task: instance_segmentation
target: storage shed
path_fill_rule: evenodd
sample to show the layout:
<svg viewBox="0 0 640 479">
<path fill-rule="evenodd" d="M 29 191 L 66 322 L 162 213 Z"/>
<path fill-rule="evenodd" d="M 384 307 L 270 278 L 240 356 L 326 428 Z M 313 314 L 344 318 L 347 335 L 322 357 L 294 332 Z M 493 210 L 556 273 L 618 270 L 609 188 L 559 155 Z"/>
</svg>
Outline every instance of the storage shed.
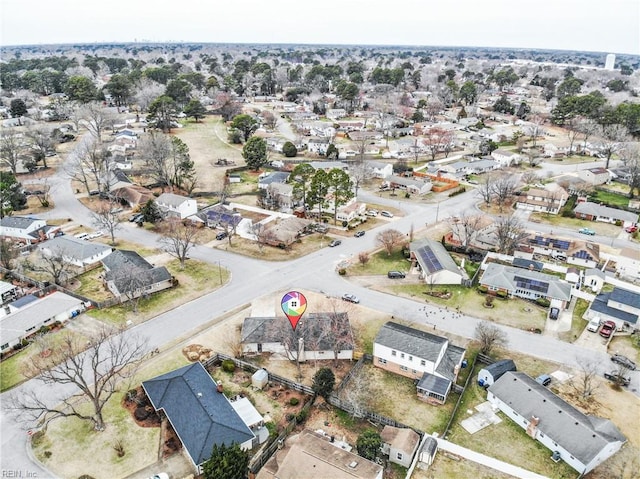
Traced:
<svg viewBox="0 0 640 479">
<path fill-rule="evenodd" d="M 252 376 L 252 386 L 259 389 L 263 389 L 268 382 L 268 372 L 264 369 L 258 369 Z"/>
<path fill-rule="evenodd" d="M 491 364 L 480 370 L 478 374 L 478 384 L 483 387 L 487 388 L 508 371 L 517 371 L 515 363 L 510 359 L 504 359 Z"/>
</svg>

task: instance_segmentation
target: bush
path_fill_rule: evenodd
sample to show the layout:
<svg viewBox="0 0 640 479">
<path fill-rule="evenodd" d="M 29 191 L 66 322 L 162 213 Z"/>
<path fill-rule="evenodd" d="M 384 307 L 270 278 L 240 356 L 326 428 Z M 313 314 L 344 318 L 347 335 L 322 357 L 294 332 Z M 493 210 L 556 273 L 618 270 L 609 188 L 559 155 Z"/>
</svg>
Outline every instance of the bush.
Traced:
<svg viewBox="0 0 640 479">
<path fill-rule="evenodd" d="M 222 362 L 222 367 L 223 371 L 230 373 L 233 373 L 235 370 L 235 364 L 233 360 L 227 359 Z"/>
<path fill-rule="evenodd" d="M 308 411 L 306 410 L 301 410 L 296 416 L 296 421 L 297 423 L 301 423 L 305 421 L 308 415 Z"/>
<path fill-rule="evenodd" d="M 482 285 L 478 287 L 477 290 L 479 293 L 484 294 L 488 293 L 488 288 L 485 286 Z"/>
<path fill-rule="evenodd" d="M 548 307 L 550 306 L 550 302 L 548 299 L 544 298 L 540 298 L 536 299 L 536 301 L 537 304 L 543 307 Z"/>
<path fill-rule="evenodd" d="M 464 193 L 466 191 L 466 187 L 462 186 L 456 190 L 449 193 L 448 197 L 453 197 L 460 194 Z"/>
<path fill-rule="evenodd" d="M 150 411 L 145 408 L 147 407 L 138 407 L 134 412 L 134 416 L 136 420 L 141 421 L 145 420 L 146 419 L 150 416 Z"/>
<path fill-rule="evenodd" d="M 132 389 L 128 391 L 126 395 L 126 400 L 130 402 L 134 401 L 137 397 L 137 391 L 136 389 Z"/>
<path fill-rule="evenodd" d="M 496 294 L 499 298 L 506 299 L 508 298 L 508 292 L 504 291 L 498 291 Z"/>
<path fill-rule="evenodd" d="M 297 154 L 297 149 L 293 143 L 291 142 L 287 142 L 283 145 L 283 149 L 282 149 L 284 156 L 289 158 L 291 157 L 295 157 Z"/>
<path fill-rule="evenodd" d="M 292 406 L 295 406 L 299 404 L 299 399 L 295 397 L 293 397 L 289 400 L 289 404 Z"/>
<path fill-rule="evenodd" d="M 346 275 L 346 269 L 342 268 L 341 267 L 338 271 L 338 274 L 342 276 Z"/>
</svg>

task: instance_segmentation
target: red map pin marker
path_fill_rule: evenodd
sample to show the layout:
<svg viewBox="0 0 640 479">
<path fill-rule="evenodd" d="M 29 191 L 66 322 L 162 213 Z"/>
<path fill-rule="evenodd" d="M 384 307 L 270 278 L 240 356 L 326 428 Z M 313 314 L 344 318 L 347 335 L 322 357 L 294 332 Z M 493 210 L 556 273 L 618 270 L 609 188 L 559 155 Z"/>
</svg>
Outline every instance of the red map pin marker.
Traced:
<svg viewBox="0 0 640 479">
<path fill-rule="evenodd" d="M 281 301 L 281 307 L 284 313 L 287 316 L 294 332 L 301 317 L 304 313 L 306 311 L 307 303 L 306 297 L 301 293 L 296 291 L 290 291 L 284 295 Z"/>
</svg>

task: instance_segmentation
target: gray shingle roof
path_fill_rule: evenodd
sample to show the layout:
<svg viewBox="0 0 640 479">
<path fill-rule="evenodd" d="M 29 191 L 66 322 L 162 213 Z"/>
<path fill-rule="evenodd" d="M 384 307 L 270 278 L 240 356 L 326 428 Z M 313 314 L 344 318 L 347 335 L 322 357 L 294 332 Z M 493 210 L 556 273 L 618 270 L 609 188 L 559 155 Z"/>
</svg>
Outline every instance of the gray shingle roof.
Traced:
<svg viewBox="0 0 640 479">
<path fill-rule="evenodd" d="M 634 213 L 590 202 L 581 202 L 574 208 L 574 212 L 594 216 L 606 217 L 631 222 L 638 222 L 638 215 Z"/>
<path fill-rule="evenodd" d="M 520 372 L 506 372 L 500 379 L 487 389 L 525 419 L 529 420 L 534 416 L 539 418 L 538 429 L 565 449 L 584 464 L 588 463 L 598 455 L 609 443 L 626 440 L 625 436 L 608 420 L 585 415 L 527 375 Z"/>
<path fill-rule="evenodd" d="M 539 272 L 510 266 L 506 266 L 496 263 L 489 263 L 480 280 L 481 284 L 512 292 L 518 289 L 526 289 L 516 284 L 515 276 L 549 284 L 545 296 L 555 299 L 569 301 L 571 298 L 571 284 L 563 282 L 554 276 Z"/>
<path fill-rule="evenodd" d="M 632 324 L 636 324 L 638 321 L 638 314 L 635 314 L 612 307 L 608 305 L 612 293 L 600 293 L 596 297 L 589 307 L 590 311 L 594 311 L 618 320 Z"/>
<path fill-rule="evenodd" d="M 435 362 L 437 361 L 443 348 L 448 344 L 448 339 L 392 322 L 387 322 L 380 330 L 375 339 L 375 343 L 400 351 L 404 352 L 413 356 Z"/>
<path fill-rule="evenodd" d="M 508 371 L 517 371 L 516 365 L 513 360 L 509 359 L 504 359 L 491 364 L 483 368 L 492 375 L 494 381 L 498 379 Z"/>
<path fill-rule="evenodd" d="M 410 243 L 410 250 L 415 253 L 421 267 L 431 275 L 439 271 L 446 270 L 460 275 L 458 267 L 444 247 L 440 242 L 435 241 L 428 239 L 422 239 Z M 431 261 L 427 259 L 432 257 L 437 261 Z"/>
<path fill-rule="evenodd" d="M 171 193 L 164 193 L 156 198 L 156 203 L 169 206 L 170 207 L 177 207 L 181 205 L 186 201 L 190 199 L 187 197 Z"/>
<path fill-rule="evenodd" d="M 640 310 L 640 294 L 632 291 L 623 289 L 621 288 L 615 287 L 611 293 L 610 300 L 618 302 L 632 307 Z"/>
<path fill-rule="evenodd" d="M 321 312 L 319 313 L 310 313 L 302 317 L 296 328 L 297 337 L 304 338 L 306 349 L 325 350 L 332 350 L 335 343 L 342 350 L 354 349 L 354 340 L 347 313 L 335 313 Z M 247 344 L 281 343 L 289 339 L 292 329 L 288 319 L 280 317 L 253 317 L 245 318 L 242 329 L 241 342 Z"/>
<path fill-rule="evenodd" d="M 121 294 L 125 294 L 132 290 L 136 290 L 159 283 L 170 280 L 172 276 L 165 266 L 155 267 L 134 251 L 124 250 L 116 250 L 101 261 L 106 270 L 105 279 L 112 282 Z M 135 281 L 132 281 L 132 277 L 135 277 Z"/>
<path fill-rule="evenodd" d="M 241 444 L 255 437 L 224 395 L 216 390 L 217 385 L 204 368 L 199 362 L 181 368 L 142 383 L 143 387 L 156 410 L 163 409 L 195 465 L 199 465 L 209 458 L 214 444 L 222 444 L 229 445 L 234 442 Z"/>
<path fill-rule="evenodd" d="M 452 381 L 448 379 L 442 378 L 438 376 L 425 372 L 421 378 L 416 386 L 418 390 L 423 390 L 432 392 L 447 397 Z"/>
<path fill-rule="evenodd" d="M 0 221 L 0 226 L 21 229 L 25 229 L 29 227 L 33 222 L 42 220 L 35 218 L 26 217 L 18 216 L 4 216 Z"/>
<path fill-rule="evenodd" d="M 83 261 L 95 256 L 102 254 L 107 251 L 112 251 L 112 247 L 102 244 L 75 238 L 66 235 L 54 238 L 39 246 L 41 250 L 45 249 L 50 251 L 55 255 L 59 254 L 67 258 L 71 258 L 76 260 Z"/>
</svg>

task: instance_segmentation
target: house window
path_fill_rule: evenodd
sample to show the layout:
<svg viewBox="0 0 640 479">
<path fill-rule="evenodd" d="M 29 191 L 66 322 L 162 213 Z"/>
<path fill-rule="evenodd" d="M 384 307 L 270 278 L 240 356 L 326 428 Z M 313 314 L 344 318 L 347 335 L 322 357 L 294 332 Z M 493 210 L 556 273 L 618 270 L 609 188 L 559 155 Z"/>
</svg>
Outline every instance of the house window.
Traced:
<svg viewBox="0 0 640 479">
<path fill-rule="evenodd" d="M 539 433 L 539 435 L 542 439 L 543 438 L 545 437 L 543 433 Z"/>
<path fill-rule="evenodd" d="M 409 356 L 409 361 L 413 361 L 413 357 L 411 356 Z"/>
<path fill-rule="evenodd" d="M 403 454 L 401 452 L 397 452 L 397 458 L 398 460 L 402 460 L 403 458 Z"/>
<path fill-rule="evenodd" d="M 9 347 L 9 343 L 6 343 L 2 345 L 0 349 L 2 349 L 3 350 L 8 348 Z"/>
<path fill-rule="evenodd" d="M 402 371 L 406 371 L 409 369 L 405 366 L 400 366 L 400 368 Z"/>
<path fill-rule="evenodd" d="M 420 366 L 424 366 L 426 365 L 426 361 L 425 360 L 421 360 L 420 364 L 422 365 Z"/>
<path fill-rule="evenodd" d="M 384 364 L 388 363 L 387 362 L 387 360 L 382 358 L 378 358 L 379 363 Z"/>
<path fill-rule="evenodd" d="M 400 356 L 403 360 L 405 358 L 405 354 L 403 353 L 402 352 Z"/>
<path fill-rule="evenodd" d="M 394 350 L 392 350 L 391 354 L 392 356 L 396 356 L 397 354 L 398 353 Z"/>
</svg>

